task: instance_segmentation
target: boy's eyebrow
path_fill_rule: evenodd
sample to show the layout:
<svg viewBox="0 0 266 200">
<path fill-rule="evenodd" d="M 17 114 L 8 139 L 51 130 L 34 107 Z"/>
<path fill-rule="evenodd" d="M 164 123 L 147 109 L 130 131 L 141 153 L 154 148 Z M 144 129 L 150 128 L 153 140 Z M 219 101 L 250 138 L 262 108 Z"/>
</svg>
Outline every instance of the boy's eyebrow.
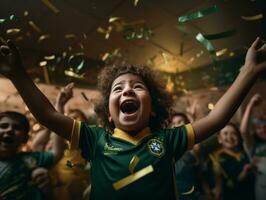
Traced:
<svg viewBox="0 0 266 200">
<path fill-rule="evenodd" d="M 124 83 L 125 81 L 123 79 L 123 81 L 116 83 L 112 86 L 112 88 L 118 85 L 120 85 Z"/>
</svg>

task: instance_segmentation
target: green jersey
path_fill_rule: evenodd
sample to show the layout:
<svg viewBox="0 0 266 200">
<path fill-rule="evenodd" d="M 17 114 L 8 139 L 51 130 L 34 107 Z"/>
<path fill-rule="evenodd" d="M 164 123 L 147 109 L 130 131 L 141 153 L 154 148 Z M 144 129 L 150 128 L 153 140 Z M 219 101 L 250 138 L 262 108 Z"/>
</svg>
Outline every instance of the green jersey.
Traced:
<svg viewBox="0 0 266 200">
<path fill-rule="evenodd" d="M 31 199 L 38 200 L 42 198 L 40 191 L 36 187 L 31 181 L 31 176 L 32 170 L 38 167 L 51 167 L 54 161 L 53 153 L 43 152 L 36 152 L 32 153 L 30 152 L 20 153 L 9 159 L 4 160 L 0 160 L 0 200 L 26 200 Z"/>
<path fill-rule="evenodd" d="M 82 122 L 75 121 L 72 136 L 72 144 L 77 143 L 73 140 L 78 140 L 82 156 L 91 162 L 91 180 L 92 184 L 91 199 L 96 200 L 106 199 L 110 200 L 131 199 L 150 199 L 155 200 L 164 199 L 171 200 L 176 199 L 176 191 L 174 171 L 174 162 L 179 159 L 186 150 L 194 144 L 194 132 L 192 126 L 188 125 L 171 129 L 163 129 L 155 131 L 151 134 L 149 128 L 142 130 L 136 137 L 132 137 L 128 134 L 116 128 L 112 134 L 102 128 L 89 126 Z"/>
</svg>

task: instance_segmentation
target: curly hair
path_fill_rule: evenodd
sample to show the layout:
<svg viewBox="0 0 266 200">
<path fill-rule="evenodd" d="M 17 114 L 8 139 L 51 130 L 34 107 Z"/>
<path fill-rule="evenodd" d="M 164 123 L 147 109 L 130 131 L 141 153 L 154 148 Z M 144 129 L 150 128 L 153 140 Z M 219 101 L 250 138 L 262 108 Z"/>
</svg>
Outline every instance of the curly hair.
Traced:
<svg viewBox="0 0 266 200">
<path fill-rule="evenodd" d="M 152 105 L 152 109 L 154 113 L 150 118 L 149 127 L 153 130 L 165 127 L 167 122 L 166 120 L 169 118 L 169 110 L 172 104 L 172 97 L 164 88 L 163 81 L 159 79 L 159 76 L 153 70 L 146 66 L 122 65 L 123 66 L 116 65 L 111 66 L 106 66 L 101 72 L 98 77 L 98 89 L 100 90 L 102 97 L 101 101 L 95 106 L 95 111 L 98 115 L 101 120 L 103 126 L 107 129 L 112 131 L 115 127 L 113 123 L 110 123 L 108 119 L 109 109 L 109 98 L 112 84 L 115 79 L 121 75 L 130 73 L 141 77 L 149 91 L 151 97 Z"/>
</svg>

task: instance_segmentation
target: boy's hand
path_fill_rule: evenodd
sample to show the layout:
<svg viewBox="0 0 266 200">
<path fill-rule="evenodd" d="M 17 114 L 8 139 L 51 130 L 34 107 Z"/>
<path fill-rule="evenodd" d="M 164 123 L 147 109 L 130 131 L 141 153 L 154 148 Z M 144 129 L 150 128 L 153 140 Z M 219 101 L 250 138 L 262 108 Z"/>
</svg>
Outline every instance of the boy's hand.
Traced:
<svg viewBox="0 0 266 200">
<path fill-rule="evenodd" d="M 19 51 L 15 45 L 10 41 L 12 40 L 8 40 L 7 43 L 7 45 L 1 45 L 0 48 L 0 73 L 8 78 L 9 78 L 15 75 L 19 75 L 20 72 L 23 68 L 21 59 Z"/>
<path fill-rule="evenodd" d="M 72 82 L 70 83 L 63 88 L 58 95 L 56 101 L 56 105 L 63 107 L 73 96 L 73 93 L 74 83 Z"/>
<path fill-rule="evenodd" d="M 33 170 L 32 175 L 32 180 L 36 185 L 46 196 L 50 196 L 51 194 L 51 188 L 52 190 L 51 183 L 51 179 L 49 175 L 49 171 L 45 168 L 42 168 L 40 167 Z"/>
<path fill-rule="evenodd" d="M 250 100 L 249 104 L 253 106 L 254 106 L 258 105 L 261 101 L 262 99 L 260 94 L 256 93 Z"/>
<path fill-rule="evenodd" d="M 248 70 L 250 70 L 250 72 L 255 72 L 255 75 L 259 75 L 259 73 L 265 70 L 266 70 L 266 44 L 259 48 L 258 46 L 259 44 L 259 37 L 256 38 L 256 39 L 248 50 L 246 55 L 245 62 L 243 69 Z"/>
</svg>

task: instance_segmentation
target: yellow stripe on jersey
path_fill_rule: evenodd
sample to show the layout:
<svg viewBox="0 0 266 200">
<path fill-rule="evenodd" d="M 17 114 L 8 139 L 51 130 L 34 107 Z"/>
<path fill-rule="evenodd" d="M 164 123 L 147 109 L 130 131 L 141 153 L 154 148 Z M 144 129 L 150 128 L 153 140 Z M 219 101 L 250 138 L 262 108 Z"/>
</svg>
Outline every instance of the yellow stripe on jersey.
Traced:
<svg viewBox="0 0 266 200">
<path fill-rule="evenodd" d="M 195 133 L 193 128 L 191 124 L 186 124 L 185 126 L 187 133 L 187 149 L 192 149 L 193 145 L 194 147 L 195 141 Z"/>
<path fill-rule="evenodd" d="M 148 165 L 148 166 L 122 179 L 114 183 L 113 184 L 113 188 L 116 190 L 118 190 L 126 186 L 143 177 L 148 174 L 152 173 L 154 170 L 152 165 Z"/>
<path fill-rule="evenodd" d="M 70 145 L 70 150 L 79 149 L 79 144 L 80 134 L 80 130 L 81 122 L 76 120 L 74 120 L 72 130 Z"/>
</svg>

